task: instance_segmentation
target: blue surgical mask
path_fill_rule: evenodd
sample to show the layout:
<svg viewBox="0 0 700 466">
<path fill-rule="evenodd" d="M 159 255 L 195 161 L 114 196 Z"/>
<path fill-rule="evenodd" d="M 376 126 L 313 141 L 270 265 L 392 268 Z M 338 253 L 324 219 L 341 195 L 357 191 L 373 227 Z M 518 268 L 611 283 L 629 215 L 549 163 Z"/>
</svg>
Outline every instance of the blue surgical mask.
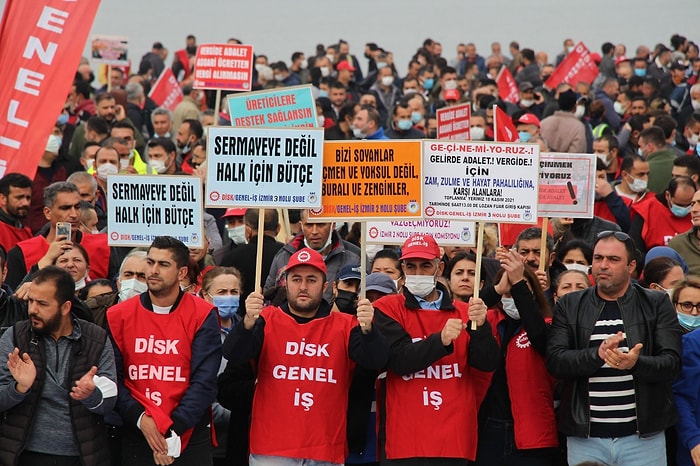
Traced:
<svg viewBox="0 0 700 466">
<path fill-rule="evenodd" d="M 426 90 L 431 90 L 433 87 L 434 83 L 434 79 L 432 78 L 428 78 L 424 80 L 423 84 L 423 88 Z"/>
<path fill-rule="evenodd" d="M 671 211 L 674 216 L 677 217 L 681 218 L 687 216 L 690 212 L 691 206 L 682 207 L 671 203 Z"/>
<path fill-rule="evenodd" d="M 398 120 L 397 125 L 398 129 L 402 131 L 407 131 L 411 129 L 413 125 L 413 124 L 412 120 L 407 120 L 401 119 L 403 120 Z"/>
<path fill-rule="evenodd" d="M 329 96 L 328 92 L 324 90 L 319 90 L 318 95 L 318 97 L 324 97 L 328 98 Z"/>
<path fill-rule="evenodd" d="M 677 313 L 678 320 L 681 326 L 685 329 L 691 331 L 700 328 L 700 315 L 695 316 L 693 315 L 685 314 L 681 313 Z"/>
<path fill-rule="evenodd" d="M 647 70 L 645 69 L 639 69 L 635 68 L 634 71 L 635 76 L 644 77 L 646 76 Z"/>
<path fill-rule="evenodd" d="M 64 124 L 68 123 L 69 117 L 69 115 L 65 113 L 61 113 L 58 117 L 57 120 L 57 124 L 62 125 L 66 125 Z"/>
<path fill-rule="evenodd" d="M 420 112 L 416 111 L 413 111 L 411 115 L 411 121 L 415 124 L 419 123 L 423 118 Z"/>
<path fill-rule="evenodd" d="M 524 143 L 529 141 L 531 137 L 531 134 L 527 132 L 521 131 L 517 134 L 519 134 L 520 142 L 522 142 Z"/>
<path fill-rule="evenodd" d="M 239 307 L 240 300 L 240 296 L 226 295 L 217 296 L 212 297 L 214 306 L 216 306 L 218 310 L 220 316 L 222 320 L 227 320 L 232 319 L 237 312 Z"/>
</svg>

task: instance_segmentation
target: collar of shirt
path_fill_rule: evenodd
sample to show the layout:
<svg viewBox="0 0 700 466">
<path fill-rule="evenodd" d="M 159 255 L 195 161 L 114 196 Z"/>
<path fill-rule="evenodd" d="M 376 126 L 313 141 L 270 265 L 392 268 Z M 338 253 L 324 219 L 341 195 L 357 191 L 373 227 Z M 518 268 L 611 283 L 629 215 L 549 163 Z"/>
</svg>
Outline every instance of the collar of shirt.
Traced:
<svg viewBox="0 0 700 466">
<path fill-rule="evenodd" d="M 437 290 L 439 295 L 435 301 L 427 301 L 419 297 L 414 295 L 421 308 L 425 310 L 440 310 L 443 297 L 443 291 Z"/>
</svg>

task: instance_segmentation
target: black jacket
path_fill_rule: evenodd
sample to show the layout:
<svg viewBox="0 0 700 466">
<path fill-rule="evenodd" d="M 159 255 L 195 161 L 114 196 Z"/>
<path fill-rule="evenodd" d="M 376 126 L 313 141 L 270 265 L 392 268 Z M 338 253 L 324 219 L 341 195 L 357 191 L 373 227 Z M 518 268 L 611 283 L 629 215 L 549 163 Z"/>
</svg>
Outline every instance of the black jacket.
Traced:
<svg viewBox="0 0 700 466">
<path fill-rule="evenodd" d="M 665 293 L 645 289 L 637 284 L 631 284 L 625 294 L 617 300 L 624 324 L 627 342 L 630 348 L 641 342 L 643 346 L 638 361 L 630 371 L 634 380 L 638 432 L 642 436 L 658 432 L 675 424 L 678 417 L 672 395 L 671 382 L 679 375 L 681 366 L 681 329 L 671 302 Z M 547 367 L 553 376 L 563 379 L 563 390 L 559 414 L 559 429 L 568 436 L 588 437 L 590 432 L 590 417 L 588 393 L 588 379 L 605 363 L 598 355 L 598 347 L 589 347 L 589 339 L 605 303 L 596 293 L 597 286 L 586 290 L 568 294 L 560 299 L 556 305 L 547 350 Z"/>
</svg>

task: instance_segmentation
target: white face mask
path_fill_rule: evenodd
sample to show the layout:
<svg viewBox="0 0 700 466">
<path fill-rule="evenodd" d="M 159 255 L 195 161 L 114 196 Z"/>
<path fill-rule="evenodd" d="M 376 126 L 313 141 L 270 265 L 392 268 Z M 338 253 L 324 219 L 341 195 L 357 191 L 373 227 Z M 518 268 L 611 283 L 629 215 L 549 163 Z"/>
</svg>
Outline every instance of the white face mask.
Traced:
<svg viewBox="0 0 700 466">
<path fill-rule="evenodd" d="M 152 160 L 149 162 L 153 170 L 157 173 L 162 174 L 166 172 L 168 167 L 166 167 L 165 162 L 166 161 L 158 160 Z"/>
<path fill-rule="evenodd" d="M 97 167 L 97 177 L 102 181 L 107 181 L 107 177 L 110 175 L 114 175 L 118 174 L 119 170 L 117 167 L 109 163 L 105 163 Z"/>
<path fill-rule="evenodd" d="M 570 263 L 572 264 L 565 264 L 566 268 L 569 270 L 575 270 L 583 272 L 587 274 L 589 273 L 589 267 L 582 264 L 574 263 Z"/>
<path fill-rule="evenodd" d="M 641 179 L 633 178 L 633 183 L 627 183 L 629 188 L 633 191 L 633 192 L 638 193 L 644 192 L 647 188 L 647 181 Z"/>
<path fill-rule="evenodd" d="M 534 100 L 530 99 L 522 99 L 520 102 L 521 106 L 525 107 L 529 107 L 533 105 L 534 104 Z"/>
<path fill-rule="evenodd" d="M 322 77 L 326 77 L 330 75 L 330 71 L 329 67 L 320 67 L 320 69 Z"/>
<path fill-rule="evenodd" d="M 361 128 L 353 128 L 353 134 L 356 139 L 363 139 L 366 137 Z"/>
<path fill-rule="evenodd" d="M 577 105 L 576 108 L 575 114 L 576 118 L 582 118 L 585 114 L 585 106 L 581 105 Z"/>
<path fill-rule="evenodd" d="M 693 134 L 689 139 L 688 137 L 688 142 L 690 146 L 697 146 L 699 141 L 700 141 L 700 135 L 696 134 Z"/>
<path fill-rule="evenodd" d="M 520 320 L 519 312 L 516 306 L 513 298 L 502 297 L 501 302 L 504 312 L 510 317 L 515 320 Z"/>
<path fill-rule="evenodd" d="M 596 154 L 599 159 L 604 163 L 606 167 L 609 167 L 613 159 L 609 158 L 609 154 L 602 154 L 598 153 L 600 154 Z"/>
<path fill-rule="evenodd" d="M 436 277 L 433 275 L 407 275 L 405 281 L 405 286 L 410 293 L 417 297 L 424 298 L 430 294 L 435 289 L 436 281 Z"/>
<path fill-rule="evenodd" d="M 303 69 L 307 69 L 308 65 L 308 63 L 307 59 L 303 59 L 300 65 L 300 69 L 305 70 Z"/>
<path fill-rule="evenodd" d="M 128 279 L 126 280 L 120 281 L 121 287 L 120 285 L 119 297 L 120 301 L 124 301 L 130 298 L 138 295 L 148 290 L 147 284 L 137 280 L 138 279 Z"/>
<path fill-rule="evenodd" d="M 227 232 L 229 237 L 232 241 L 238 245 L 246 244 L 245 229 L 245 225 L 241 225 L 231 228 L 227 228 Z"/>
<path fill-rule="evenodd" d="M 122 171 L 126 170 L 129 165 L 130 161 L 131 160 L 127 159 L 120 158 L 119 165 L 120 163 L 120 170 Z"/>
<path fill-rule="evenodd" d="M 385 76 L 381 78 L 381 82 L 383 86 L 388 87 L 392 85 L 394 81 L 394 77 L 392 76 Z"/>
<path fill-rule="evenodd" d="M 325 116 L 323 115 L 319 115 L 317 118 L 317 126 L 321 128 L 323 128 L 325 123 Z"/>
<path fill-rule="evenodd" d="M 692 105 L 693 110 L 700 110 L 700 101 L 696 100 L 692 100 L 691 103 L 691 107 Z"/>
<path fill-rule="evenodd" d="M 75 291 L 76 291 L 80 290 L 86 286 L 87 273 L 86 275 L 79 280 L 80 281 L 75 282 Z"/>
<path fill-rule="evenodd" d="M 626 114 L 625 113 L 625 110 L 622 105 L 619 101 L 615 101 L 613 104 L 614 110 L 617 114 L 622 115 Z"/>
<path fill-rule="evenodd" d="M 89 171 L 93 169 L 94 167 L 95 160 L 93 159 L 86 159 L 86 171 Z"/>
<path fill-rule="evenodd" d="M 485 134 L 485 129 L 480 127 L 471 127 L 470 130 L 470 139 L 474 141 L 479 141 L 484 140 Z"/>
<path fill-rule="evenodd" d="M 332 240 L 332 234 L 333 233 L 329 234 L 327 239 L 323 246 L 318 249 L 313 248 L 308 242 L 306 238 L 304 238 L 304 245 L 309 248 L 312 249 L 317 250 L 315 251 L 320 252 L 324 250 L 331 244 Z"/>
<path fill-rule="evenodd" d="M 457 89 L 457 81 L 455 80 L 447 80 L 449 81 L 445 81 L 445 86 L 443 87 L 447 90 L 450 90 Z"/>
</svg>

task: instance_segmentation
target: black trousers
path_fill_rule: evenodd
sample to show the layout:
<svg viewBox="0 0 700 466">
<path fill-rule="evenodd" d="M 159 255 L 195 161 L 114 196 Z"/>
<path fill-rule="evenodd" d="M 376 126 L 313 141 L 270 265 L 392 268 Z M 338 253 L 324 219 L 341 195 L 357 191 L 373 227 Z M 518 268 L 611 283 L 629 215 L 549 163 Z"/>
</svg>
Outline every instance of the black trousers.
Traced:
<svg viewBox="0 0 700 466">
<path fill-rule="evenodd" d="M 81 464 L 80 457 L 76 456 L 62 456 L 26 451 L 21 453 L 19 458 L 18 465 L 21 466 L 80 466 Z"/>
</svg>

